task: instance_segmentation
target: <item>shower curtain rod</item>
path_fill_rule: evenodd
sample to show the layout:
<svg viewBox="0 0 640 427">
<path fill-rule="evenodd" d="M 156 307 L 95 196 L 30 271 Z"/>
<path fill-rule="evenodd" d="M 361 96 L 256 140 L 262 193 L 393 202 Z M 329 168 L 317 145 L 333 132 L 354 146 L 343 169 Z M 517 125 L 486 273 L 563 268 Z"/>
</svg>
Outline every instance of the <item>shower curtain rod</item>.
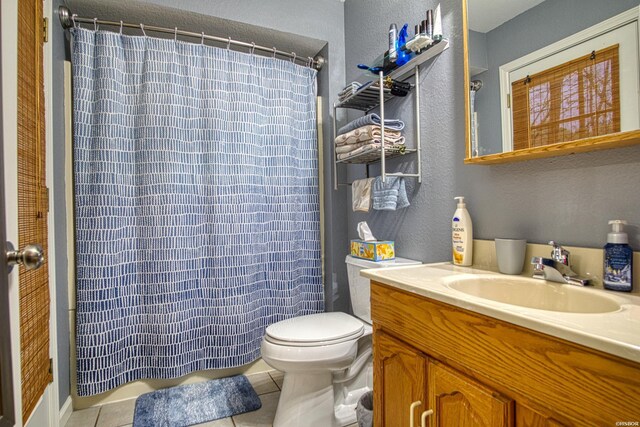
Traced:
<svg viewBox="0 0 640 427">
<path fill-rule="evenodd" d="M 250 49 L 253 54 L 253 50 L 258 50 L 290 58 L 294 61 L 298 61 L 308 66 L 313 66 L 316 70 L 320 70 L 324 66 L 325 60 L 322 56 L 318 55 L 314 58 L 310 57 L 305 58 L 299 57 L 293 52 L 290 53 L 278 50 L 274 47 L 270 48 L 252 43 L 243 42 L 229 38 L 225 38 L 181 30 L 174 28 L 169 28 L 153 26 L 147 26 L 143 24 L 136 24 L 104 20 L 93 18 L 78 17 L 76 14 L 72 14 L 66 6 L 61 6 L 57 9 L 62 28 L 67 29 L 73 27 L 81 23 L 92 23 L 96 26 L 101 25 L 141 29 L 143 33 L 147 30 L 155 32 L 198 38 L 202 40 L 209 40 L 227 44 L 227 46 L 234 45 L 245 47 Z"/>
</svg>

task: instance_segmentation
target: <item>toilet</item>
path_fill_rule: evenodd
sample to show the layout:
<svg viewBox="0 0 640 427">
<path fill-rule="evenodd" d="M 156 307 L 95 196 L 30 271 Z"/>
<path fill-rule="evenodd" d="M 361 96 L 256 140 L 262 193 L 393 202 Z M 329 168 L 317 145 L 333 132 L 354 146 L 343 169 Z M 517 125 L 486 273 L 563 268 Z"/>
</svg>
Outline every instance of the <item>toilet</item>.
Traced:
<svg viewBox="0 0 640 427">
<path fill-rule="evenodd" d="M 369 279 L 359 276 L 361 269 L 421 264 L 421 262 L 400 258 L 388 261 L 375 262 L 347 256 L 346 260 L 352 308 L 356 317 L 340 312 L 326 312 L 297 317 L 281 321 L 267 327 L 261 346 L 262 359 L 270 366 L 284 373 L 283 385 L 273 425 L 275 427 L 298 427 L 311 426 L 342 427 L 356 422 L 355 407 L 360 397 L 373 388 L 372 335 Z"/>
</svg>

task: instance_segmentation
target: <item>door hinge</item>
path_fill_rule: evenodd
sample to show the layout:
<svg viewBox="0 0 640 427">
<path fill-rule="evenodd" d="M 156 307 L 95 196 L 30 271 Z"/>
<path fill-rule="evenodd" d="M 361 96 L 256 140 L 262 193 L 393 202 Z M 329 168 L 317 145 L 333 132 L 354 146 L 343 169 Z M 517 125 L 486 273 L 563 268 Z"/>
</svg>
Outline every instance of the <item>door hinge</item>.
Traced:
<svg viewBox="0 0 640 427">
<path fill-rule="evenodd" d="M 507 108 L 511 108 L 511 94 L 507 94 L 506 97 L 507 95 Z"/>
<path fill-rule="evenodd" d="M 53 377 L 53 360 L 51 357 L 49 360 L 49 373 L 51 376 L 52 379 Z"/>
<path fill-rule="evenodd" d="M 48 28 L 49 30 L 48 18 L 46 17 L 44 18 L 43 19 L 43 39 L 46 44 L 48 41 Z"/>
</svg>

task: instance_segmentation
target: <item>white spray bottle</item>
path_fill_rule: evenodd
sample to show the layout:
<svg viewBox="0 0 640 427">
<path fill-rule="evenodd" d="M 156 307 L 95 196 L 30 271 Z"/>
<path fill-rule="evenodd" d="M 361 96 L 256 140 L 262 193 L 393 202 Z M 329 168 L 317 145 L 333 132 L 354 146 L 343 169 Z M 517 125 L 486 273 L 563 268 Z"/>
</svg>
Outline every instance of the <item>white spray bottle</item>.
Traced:
<svg viewBox="0 0 640 427">
<path fill-rule="evenodd" d="M 468 266 L 472 265 L 473 234 L 472 227 L 472 222 L 464 201 L 464 197 L 456 197 L 453 199 L 458 200 L 457 209 L 454 214 L 452 221 L 452 246 L 453 262 L 455 265 Z"/>
</svg>

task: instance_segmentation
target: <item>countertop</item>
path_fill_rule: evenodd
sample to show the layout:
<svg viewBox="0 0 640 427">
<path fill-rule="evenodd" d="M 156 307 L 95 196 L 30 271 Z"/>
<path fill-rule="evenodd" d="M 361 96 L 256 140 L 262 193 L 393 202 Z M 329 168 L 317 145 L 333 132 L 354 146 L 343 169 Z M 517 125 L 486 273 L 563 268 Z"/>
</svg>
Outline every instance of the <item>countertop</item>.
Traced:
<svg viewBox="0 0 640 427">
<path fill-rule="evenodd" d="M 495 277 L 497 273 L 468 267 L 461 267 L 448 263 L 439 263 L 416 266 L 381 268 L 362 270 L 361 275 L 378 282 L 406 291 L 520 326 L 640 363 L 640 296 L 598 289 L 584 288 L 585 292 L 599 293 L 617 302 L 621 306 L 617 311 L 602 313 L 573 313 L 549 311 L 512 305 L 478 297 L 447 287 L 446 282 L 457 276 L 464 277 L 471 275 Z M 521 277 L 521 280 L 529 280 L 520 276 L 499 275 L 506 278 Z M 552 286 L 574 286 L 553 283 Z"/>
</svg>

